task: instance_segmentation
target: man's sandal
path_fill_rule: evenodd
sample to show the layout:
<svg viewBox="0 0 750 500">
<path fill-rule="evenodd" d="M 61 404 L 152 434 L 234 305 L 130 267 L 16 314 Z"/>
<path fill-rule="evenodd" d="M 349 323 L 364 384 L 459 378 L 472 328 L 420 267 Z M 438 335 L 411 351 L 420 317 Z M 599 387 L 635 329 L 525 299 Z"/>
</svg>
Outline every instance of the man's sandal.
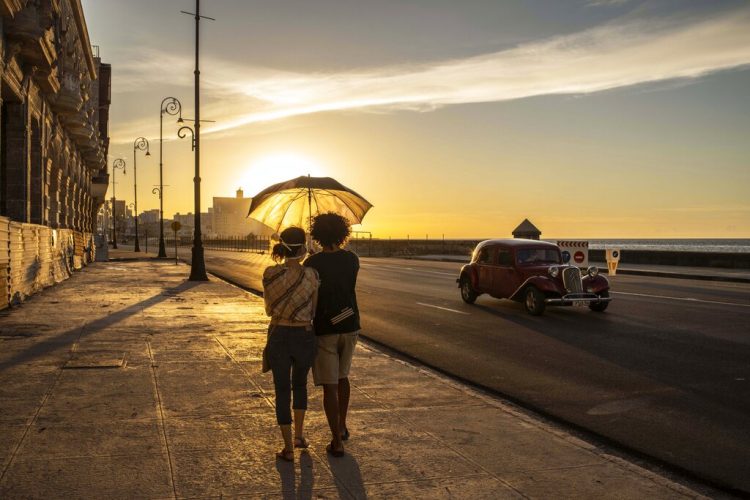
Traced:
<svg viewBox="0 0 750 500">
<path fill-rule="evenodd" d="M 309 446 L 309 442 L 303 437 L 295 437 L 294 440 L 294 448 L 296 448 L 307 449 Z"/>
<path fill-rule="evenodd" d="M 342 457 L 346 454 L 343 448 L 339 449 L 338 450 L 333 448 L 333 442 L 327 445 L 326 450 L 326 451 L 335 457 Z"/>
<path fill-rule="evenodd" d="M 292 450 L 283 449 L 279 452 L 276 452 L 276 457 L 279 459 L 289 462 L 293 462 L 294 460 L 294 451 Z"/>
</svg>

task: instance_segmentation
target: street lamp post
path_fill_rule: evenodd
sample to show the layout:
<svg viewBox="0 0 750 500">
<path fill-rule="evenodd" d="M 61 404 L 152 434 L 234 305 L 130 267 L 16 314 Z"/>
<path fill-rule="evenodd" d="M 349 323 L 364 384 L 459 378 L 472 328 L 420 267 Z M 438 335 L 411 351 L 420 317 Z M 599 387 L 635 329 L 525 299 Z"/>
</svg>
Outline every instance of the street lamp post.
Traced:
<svg viewBox="0 0 750 500">
<path fill-rule="evenodd" d="M 200 15 L 200 0 L 196 0 L 195 13 L 182 12 L 195 17 L 195 61 L 194 80 L 195 102 L 195 114 L 194 131 L 188 127 L 181 128 L 178 133 L 183 138 L 185 128 L 191 131 L 193 136 L 193 145 L 195 165 L 194 188 L 195 207 L 194 224 L 194 238 L 192 252 L 190 281 L 209 281 L 205 270 L 204 251 L 201 236 L 200 184 L 201 180 L 200 175 L 200 71 L 200 53 L 199 49 L 200 35 L 200 21 L 202 17 L 210 20 L 214 19 Z"/>
<path fill-rule="evenodd" d="M 163 197 L 163 117 L 165 113 L 174 116 L 179 115 L 178 123 L 182 123 L 181 110 L 181 104 L 179 100 L 173 97 L 168 97 L 162 100 L 160 111 L 160 123 L 159 160 L 159 176 L 160 180 L 159 187 L 160 211 L 159 249 L 158 254 L 158 258 L 167 258 L 164 238 Z"/>
<path fill-rule="evenodd" d="M 113 204 L 112 208 L 113 220 L 113 249 L 117 249 L 116 228 L 117 221 L 116 214 L 116 188 L 115 175 L 117 169 L 121 169 L 125 175 L 126 171 L 126 165 L 124 159 L 115 159 L 112 164 L 113 182 Z"/>
<path fill-rule="evenodd" d="M 134 141 L 133 153 L 134 163 L 133 167 L 134 171 L 134 201 L 135 223 L 135 239 L 134 252 L 140 252 L 138 229 L 138 220 L 137 197 L 137 150 L 146 151 L 145 156 L 150 156 L 149 148 L 149 144 L 146 138 L 140 137 Z"/>
</svg>

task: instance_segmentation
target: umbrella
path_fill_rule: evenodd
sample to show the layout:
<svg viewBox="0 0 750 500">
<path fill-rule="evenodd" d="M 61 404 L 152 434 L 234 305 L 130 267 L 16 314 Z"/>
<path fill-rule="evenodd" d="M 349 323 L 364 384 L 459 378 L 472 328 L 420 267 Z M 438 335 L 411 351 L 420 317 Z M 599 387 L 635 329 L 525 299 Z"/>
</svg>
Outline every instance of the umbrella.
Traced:
<svg viewBox="0 0 750 500">
<path fill-rule="evenodd" d="M 307 175 L 273 185 L 263 190 L 254 197 L 247 216 L 255 219 L 277 231 L 282 227 L 295 226 L 301 227 L 316 214 L 331 212 L 344 216 L 353 224 L 359 224 L 372 205 L 357 193 L 329 177 L 311 177 Z"/>
</svg>

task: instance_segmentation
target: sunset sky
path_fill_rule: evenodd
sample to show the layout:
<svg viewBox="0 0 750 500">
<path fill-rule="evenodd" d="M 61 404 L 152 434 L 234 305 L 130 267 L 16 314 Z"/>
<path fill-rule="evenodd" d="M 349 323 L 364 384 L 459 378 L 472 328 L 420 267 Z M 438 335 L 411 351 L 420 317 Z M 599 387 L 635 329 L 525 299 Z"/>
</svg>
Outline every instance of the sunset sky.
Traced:
<svg viewBox="0 0 750 500">
<path fill-rule="evenodd" d="M 202 13 L 217 20 L 202 23 L 202 116 L 217 123 L 204 125 L 202 147 L 203 211 L 211 204 L 211 196 L 231 196 L 241 186 L 249 197 L 271 183 L 306 174 L 331 176 L 362 194 L 374 205 L 360 229 L 379 237 L 505 237 L 528 216 L 547 237 L 627 238 L 750 237 L 750 5 L 747 1 L 633 0 L 274 0 L 203 0 Z M 92 42 L 100 46 L 102 59 L 113 66 L 110 158 L 125 158 L 129 175 L 118 175 L 117 196 L 132 201 L 133 139 L 142 135 L 150 140 L 152 157 L 138 156 L 139 210 L 159 207 L 151 188 L 158 183 L 159 104 L 168 95 L 181 99 L 186 117 L 193 117 L 193 19 L 179 10 L 194 11 L 194 0 L 82 0 Z M 165 117 L 165 217 L 193 211 L 193 157 L 187 140 L 177 140 L 175 118 Z"/>
</svg>

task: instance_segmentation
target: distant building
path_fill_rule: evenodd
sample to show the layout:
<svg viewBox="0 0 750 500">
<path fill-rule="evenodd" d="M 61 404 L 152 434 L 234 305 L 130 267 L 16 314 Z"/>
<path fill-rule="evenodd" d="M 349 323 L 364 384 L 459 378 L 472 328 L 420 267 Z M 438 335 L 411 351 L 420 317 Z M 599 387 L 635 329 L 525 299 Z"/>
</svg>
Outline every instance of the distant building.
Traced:
<svg viewBox="0 0 750 500">
<path fill-rule="evenodd" d="M 180 236 L 192 236 L 194 231 L 194 214 L 190 212 L 186 214 L 175 213 L 172 219 L 180 223 L 181 227 L 177 234 Z M 208 212 L 201 212 L 201 230 L 203 238 L 213 236 L 213 231 L 212 210 L 210 207 Z"/>
<path fill-rule="evenodd" d="M 218 236 L 246 236 L 251 234 L 258 235 L 269 235 L 271 232 L 269 228 L 254 220 L 247 218 L 248 211 L 253 198 L 245 198 L 242 189 L 238 189 L 234 198 L 224 197 L 213 197 L 213 233 Z"/>
<path fill-rule="evenodd" d="M 160 213 L 159 209 L 154 209 L 142 212 L 139 216 L 139 224 L 154 224 L 158 225 L 160 218 Z"/>
<path fill-rule="evenodd" d="M 523 219 L 525 220 L 512 232 L 513 238 L 521 238 L 526 239 L 539 240 L 542 232 L 527 219 Z"/>
</svg>

